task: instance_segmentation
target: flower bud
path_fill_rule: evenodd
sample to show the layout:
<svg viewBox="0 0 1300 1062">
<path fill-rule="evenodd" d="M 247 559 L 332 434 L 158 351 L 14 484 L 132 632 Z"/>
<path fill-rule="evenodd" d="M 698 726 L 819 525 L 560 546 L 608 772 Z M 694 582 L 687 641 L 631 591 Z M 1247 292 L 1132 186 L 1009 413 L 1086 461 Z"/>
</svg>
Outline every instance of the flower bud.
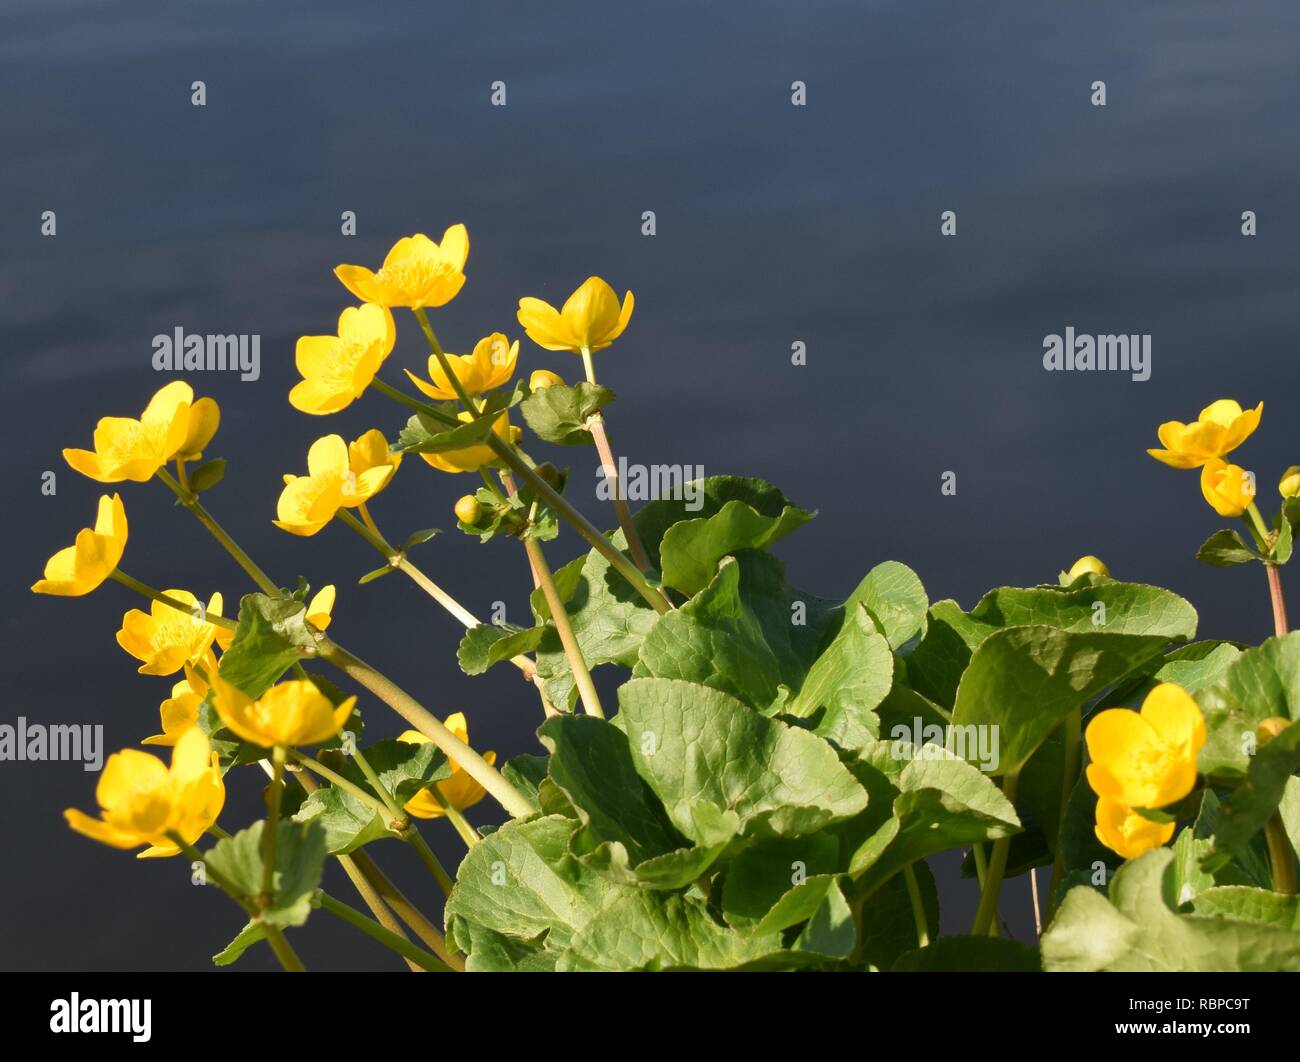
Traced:
<svg viewBox="0 0 1300 1062">
<path fill-rule="evenodd" d="M 1288 498 L 1300 496 L 1300 465 L 1292 465 L 1286 470 L 1279 483 L 1279 492 L 1284 498 Z"/>
<path fill-rule="evenodd" d="M 477 523 L 482 513 L 482 507 L 479 501 L 473 495 L 464 495 L 455 503 L 454 511 L 458 520 L 465 524 L 472 525 Z"/>
<path fill-rule="evenodd" d="M 1255 733 L 1257 744 L 1261 748 L 1291 725 L 1291 721 L 1285 717 L 1276 716 L 1265 719 L 1257 725 Z"/>
<path fill-rule="evenodd" d="M 1077 560 L 1067 572 L 1069 579 L 1074 580 L 1087 573 L 1091 573 L 1103 576 L 1109 576 L 1109 569 L 1099 558 L 1093 555 L 1085 555 Z"/>
<path fill-rule="evenodd" d="M 564 381 L 562 377 L 552 371 L 544 369 L 537 369 L 530 375 L 529 384 L 530 390 L 535 392 L 554 385 L 563 385 Z"/>
<path fill-rule="evenodd" d="M 539 477 L 553 489 L 558 491 L 563 487 L 564 476 L 561 472 L 553 463 L 546 462 L 536 466 L 535 470 Z"/>
</svg>

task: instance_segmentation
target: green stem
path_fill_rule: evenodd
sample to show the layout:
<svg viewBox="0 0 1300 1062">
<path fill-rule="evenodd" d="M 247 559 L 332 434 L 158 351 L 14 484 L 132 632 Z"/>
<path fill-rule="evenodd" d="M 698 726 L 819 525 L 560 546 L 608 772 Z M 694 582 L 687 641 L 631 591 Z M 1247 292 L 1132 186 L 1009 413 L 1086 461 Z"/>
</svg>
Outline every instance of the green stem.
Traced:
<svg viewBox="0 0 1300 1062">
<path fill-rule="evenodd" d="M 446 801 L 435 783 L 426 790 L 430 796 L 443 810 L 445 815 L 469 848 L 473 848 L 480 840 L 478 835 L 460 810 Z"/>
<path fill-rule="evenodd" d="M 393 932 L 346 904 L 323 892 L 318 893 L 321 907 L 361 931 L 371 938 L 427 971 L 436 972 L 450 972 L 451 968 L 435 956 L 413 944 L 403 936 Z"/>
<path fill-rule="evenodd" d="M 570 666 L 585 712 L 597 718 L 605 718 L 600 700 L 580 646 L 572 630 L 568 615 L 540 546 L 536 539 L 530 536 L 522 540 L 537 577 Z"/>
<path fill-rule="evenodd" d="M 183 487 L 164 469 L 160 468 L 157 475 L 174 493 L 182 505 L 190 511 L 231 555 L 263 592 L 273 597 L 281 596 L 279 588 L 208 512 L 195 494 Z"/>
<path fill-rule="evenodd" d="M 415 850 L 426 867 L 434 877 L 444 895 L 449 896 L 454 886 L 454 882 L 425 840 L 415 827 L 411 825 L 403 832 L 402 836 Z"/>
<path fill-rule="evenodd" d="M 1081 750 L 1081 708 L 1075 708 L 1067 716 L 1063 724 L 1064 749 L 1063 754 L 1063 767 L 1057 835 L 1048 900 L 1048 921 L 1054 913 L 1057 895 L 1065 876 L 1065 862 L 1062 842 L 1068 803 L 1080 770 Z"/>
<path fill-rule="evenodd" d="M 908 864 L 902 868 L 916 928 L 918 947 L 923 948 L 927 947 L 929 943 L 928 921 L 918 883 L 912 865 Z"/>
<path fill-rule="evenodd" d="M 354 679 L 381 699 L 461 766 L 515 818 L 533 814 L 534 808 L 506 779 L 469 746 L 458 738 L 436 717 L 393 682 L 327 637 L 322 637 L 319 646 L 320 656 Z"/>
<path fill-rule="evenodd" d="M 574 528 L 589 545 L 600 553 L 657 612 L 664 613 L 672 610 L 672 605 L 647 582 L 642 572 L 569 502 L 536 473 L 531 463 L 514 446 L 491 431 L 485 441 L 512 471 L 527 481 L 536 493 Z M 382 393 L 407 406 L 425 413 L 453 428 L 461 424 L 429 404 L 413 399 L 375 378 L 370 385 Z M 417 314 L 435 357 L 441 357 L 440 362 L 471 413 L 479 409 L 464 391 L 463 385 L 446 364 L 440 347 L 424 312 L 420 309 Z"/>
<path fill-rule="evenodd" d="M 997 904 L 1001 885 L 1007 862 L 1010 841 L 1008 837 L 1001 837 L 994 842 L 979 905 L 971 933 L 974 937 L 990 934 L 990 928 L 996 920 Z M 1014 803 L 1018 780 L 1018 772 L 1008 772 L 1003 778 L 1003 791 L 1008 801 Z"/>
<path fill-rule="evenodd" d="M 406 925 L 436 954 L 455 970 L 463 970 L 464 966 L 460 956 L 449 949 L 442 935 L 385 875 L 362 849 L 351 854 L 356 866 L 383 899 Z"/>
<path fill-rule="evenodd" d="M 360 749 L 354 745 L 351 755 L 364 776 L 380 799 L 392 822 L 396 824 L 407 824 L 407 817 L 405 811 L 398 804 Z"/>
<path fill-rule="evenodd" d="M 284 746 L 276 745 L 272 751 L 272 764 L 273 772 L 269 797 L 269 809 L 262 836 L 263 873 L 261 895 L 258 900 L 264 906 L 270 906 L 274 900 L 274 876 L 277 833 L 284 786 L 284 773 L 286 750 Z"/>
<path fill-rule="evenodd" d="M 290 749 L 289 756 L 294 762 L 326 779 L 334 786 L 346 792 L 369 807 L 387 823 L 391 823 L 391 814 L 387 806 L 377 797 L 330 768 L 296 750 Z"/>
<path fill-rule="evenodd" d="M 1271 535 L 1255 502 L 1251 501 L 1246 510 L 1247 523 L 1257 540 L 1261 552 L 1269 553 L 1271 548 Z"/>
<path fill-rule="evenodd" d="M 987 877 L 987 857 L 982 843 L 974 843 L 971 849 L 976 871 L 977 882 L 982 893 Z M 995 919 L 990 929 L 990 936 L 1000 936 L 1000 927 Z"/>
<path fill-rule="evenodd" d="M 1264 829 L 1270 860 L 1273 891 L 1289 896 L 1296 894 L 1296 858 L 1290 844 L 1279 812 L 1274 812 Z"/>
<path fill-rule="evenodd" d="M 377 922 L 391 933 L 409 942 L 401 924 L 379 894 L 360 871 L 352 857 L 346 854 L 336 854 L 335 857 L 344 870 L 359 895 Z M 317 791 L 318 787 L 313 778 L 306 771 L 296 771 L 295 776 L 307 795 Z M 403 958 L 409 969 L 414 972 L 423 972 L 423 968 L 409 958 Z"/>
<path fill-rule="evenodd" d="M 130 589 L 146 597 L 192 616 L 194 615 L 194 608 L 135 579 L 116 568 L 109 574 L 111 578 Z M 237 630 L 237 621 L 204 612 L 204 621 L 227 630 Z"/>
</svg>

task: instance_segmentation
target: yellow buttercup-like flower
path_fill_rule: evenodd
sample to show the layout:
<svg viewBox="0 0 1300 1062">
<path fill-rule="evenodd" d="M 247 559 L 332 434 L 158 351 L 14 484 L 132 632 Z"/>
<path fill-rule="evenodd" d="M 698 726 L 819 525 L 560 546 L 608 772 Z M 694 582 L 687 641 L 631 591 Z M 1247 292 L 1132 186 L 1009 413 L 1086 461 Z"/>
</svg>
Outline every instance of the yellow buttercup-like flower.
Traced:
<svg viewBox="0 0 1300 1062">
<path fill-rule="evenodd" d="M 157 601 L 151 602 L 149 613 L 134 608 L 125 613 L 122 626 L 116 636 L 119 645 L 142 663 L 138 673 L 160 676 L 174 674 L 187 664 L 198 664 L 209 654 L 218 628 L 206 617 L 222 615 L 222 595 L 215 592 L 206 606 L 202 606 L 193 594 L 184 590 L 171 589 L 163 592 L 168 596 L 186 605 L 192 611 L 184 612 Z"/>
<path fill-rule="evenodd" d="M 82 596 L 94 590 L 112 573 L 123 555 L 128 533 L 127 521 L 120 495 L 100 496 L 95 528 L 81 530 L 76 537 L 75 545 L 61 550 L 51 557 L 45 566 L 43 578 L 31 586 L 33 592 L 61 596 Z"/>
<path fill-rule="evenodd" d="M 1089 573 L 1105 576 L 1109 576 L 1109 569 L 1100 559 L 1092 555 L 1085 555 L 1077 560 L 1068 571 L 1067 576 L 1072 580 Z"/>
<path fill-rule="evenodd" d="M 313 536 L 334 517 L 339 508 L 360 506 L 386 486 L 399 466 L 402 455 L 389 452 L 388 445 L 381 432 L 373 429 L 348 446 L 339 435 L 326 436 L 313 443 L 308 452 L 308 476 L 285 475 L 285 486 L 278 500 L 276 526 L 299 536 Z"/>
<path fill-rule="evenodd" d="M 1193 698 L 1177 684 L 1165 683 L 1156 686 L 1146 697 L 1139 713 L 1126 708 L 1107 709 L 1093 718 L 1084 734 L 1091 762 L 1086 771 L 1087 780 L 1097 795 L 1128 807 L 1159 808 L 1178 801 L 1192 791 L 1197 775 L 1197 754 L 1207 741 L 1203 715 Z"/>
<path fill-rule="evenodd" d="M 101 811 L 98 819 L 72 808 L 63 812 L 71 829 L 121 850 L 150 844 L 141 857 L 175 855 L 179 849 L 165 834 L 174 832 L 191 845 L 216 821 L 226 797 L 217 754 L 211 751 L 207 736 L 198 727 L 191 727 L 176 740 L 169 768 L 153 755 L 130 748 L 108 757 L 95 792 Z"/>
<path fill-rule="evenodd" d="M 212 676 L 214 705 L 224 725 L 244 740 L 262 747 L 313 745 L 318 744 L 337 734 L 350 715 L 357 700 L 355 696 L 349 697 L 336 707 L 310 680 L 290 680 L 271 687 L 257 699 L 250 698 L 237 687 L 217 676 Z"/>
<path fill-rule="evenodd" d="M 190 407 L 188 415 L 186 436 L 175 456 L 183 460 L 199 460 L 202 456 L 202 452 L 214 437 L 220 423 L 220 410 L 218 404 L 212 398 L 204 397 L 193 403 Z"/>
<path fill-rule="evenodd" d="M 188 383 L 175 381 L 163 387 L 153 396 L 139 419 L 116 417 L 101 418 L 93 435 L 94 450 L 64 449 L 63 456 L 73 469 L 99 482 L 147 481 L 174 456 L 181 452 L 192 437 L 203 444 L 209 441 L 219 419 L 215 403 L 208 399 L 190 421 L 194 393 Z"/>
<path fill-rule="evenodd" d="M 1164 448 L 1146 451 L 1154 458 L 1172 467 L 1183 469 L 1197 468 L 1214 458 L 1221 458 L 1241 445 L 1258 428 L 1263 408 L 1263 403 L 1250 410 L 1244 410 L 1234 399 L 1220 399 L 1203 409 L 1196 421 L 1186 424 L 1176 421 L 1165 422 L 1158 428 L 1158 437 Z"/>
<path fill-rule="evenodd" d="M 445 354 L 453 373 L 467 392 L 475 396 L 498 387 L 510 379 L 515 370 L 519 346 L 519 341 L 511 343 L 503 333 L 493 333 L 479 341 L 470 355 Z M 459 395 L 435 356 L 429 355 L 427 366 L 431 384 L 405 369 L 412 382 L 425 394 L 437 400 L 455 400 Z"/>
<path fill-rule="evenodd" d="M 1139 814 L 1130 807 L 1104 797 L 1099 797 L 1095 813 L 1095 834 L 1102 844 L 1126 859 L 1134 859 L 1151 849 L 1163 846 L 1172 838 L 1176 826 L 1175 822 L 1161 823 L 1154 822 Z"/>
<path fill-rule="evenodd" d="M 307 414 L 322 415 L 339 412 L 363 394 L 394 347 L 396 335 L 392 314 L 383 306 L 368 303 L 359 307 L 349 307 L 340 314 L 337 336 L 304 336 L 298 340 L 295 353 L 296 366 L 303 379 L 290 390 L 289 400 L 293 407 Z"/>
<path fill-rule="evenodd" d="M 434 783 L 441 797 L 441 801 L 426 789 L 422 790 L 404 804 L 404 810 L 415 817 L 427 819 L 445 816 L 444 804 L 462 812 L 482 800 L 485 795 L 485 789 L 453 760 L 450 765 L 452 773 L 449 778 Z M 463 713 L 455 713 L 444 719 L 444 725 L 460 740 L 468 744 L 467 722 Z M 418 731 L 408 730 L 398 736 L 400 741 L 418 744 L 428 743 L 429 739 Z M 493 750 L 483 753 L 484 760 L 491 765 L 495 764 L 496 755 Z"/>
<path fill-rule="evenodd" d="M 431 466 L 442 471 L 454 473 L 473 472 L 497 460 L 497 456 L 491 447 L 484 442 L 461 449 L 434 453 L 420 453 L 420 457 Z M 503 411 L 493 424 L 493 433 L 512 444 L 522 438 L 522 430 L 509 424 L 508 411 Z M 462 422 L 467 423 L 473 419 L 469 411 L 462 411 L 457 415 Z"/>
<path fill-rule="evenodd" d="M 1286 469 L 1278 485 L 1279 492 L 1283 498 L 1288 498 L 1300 496 L 1300 466 L 1294 465 Z"/>
<path fill-rule="evenodd" d="M 544 389 L 551 386 L 564 384 L 563 378 L 558 374 L 546 369 L 537 369 L 531 373 L 529 381 L 529 389 L 534 392 Z"/>
<path fill-rule="evenodd" d="M 634 299 L 630 291 L 626 292 L 621 307 L 613 288 L 601 278 L 593 276 L 588 278 L 565 302 L 561 310 L 542 300 L 531 297 L 519 299 L 518 320 L 533 341 L 546 349 L 594 352 L 609 346 L 625 329 L 633 311 Z"/>
<path fill-rule="evenodd" d="M 387 307 L 440 307 L 456 296 L 465 282 L 464 268 L 469 250 L 469 238 L 464 224 L 456 224 L 446 230 L 440 243 L 435 243 L 422 233 L 406 237 L 395 242 L 377 273 L 358 265 L 339 265 L 334 273 L 348 290 L 364 301 Z"/>
<path fill-rule="evenodd" d="M 336 598 L 336 587 L 332 584 L 324 587 L 311 598 L 306 607 L 306 620 L 319 631 L 325 631 L 332 621 L 332 611 Z"/>
<path fill-rule="evenodd" d="M 1200 480 L 1202 492 L 1207 502 L 1219 514 L 1226 517 L 1238 517 L 1243 515 L 1253 502 L 1256 491 L 1256 485 L 1253 475 L 1240 467 L 1216 458 L 1203 465 Z"/>
<path fill-rule="evenodd" d="M 199 709 L 209 687 L 192 667 L 185 666 L 185 678 L 173 685 L 170 697 L 160 703 L 160 717 L 162 733 L 144 738 L 141 743 L 145 745 L 174 746 L 180 737 L 189 729 L 197 725 Z M 216 660 L 209 654 L 205 663 L 205 673 L 216 674 Z"/>
</svg>

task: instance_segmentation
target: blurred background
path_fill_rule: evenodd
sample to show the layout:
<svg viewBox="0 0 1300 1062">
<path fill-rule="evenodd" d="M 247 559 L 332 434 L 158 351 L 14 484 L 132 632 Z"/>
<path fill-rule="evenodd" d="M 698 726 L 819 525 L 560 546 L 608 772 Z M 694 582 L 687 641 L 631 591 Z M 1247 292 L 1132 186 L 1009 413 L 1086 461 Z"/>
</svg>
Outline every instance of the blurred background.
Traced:
<svg viewBox="0 0 1300 1062">
<path fill-rule="evenodd" d="M 1200 609 L 1202 635 L 1257 640 L 1272 632 L 1263 573 L 1205 568 L 1192 554 L 1221 521 L 1202 501 L 1196 479 L 1147 458 L 1161 420 L 1190 418 L 1215 397 L 1267 402 L 1262 428 L 1240 453 L 1271 513 L 1281 469 L 1300 458 L 1295 409 L 1300 160 L 1299 8 L 1282 0 L 1252 4 L 1247 15 L 1214 2 L 1089 3 L 751 2 L 380 4 L 233 0 L 220 4 L 5 0 L 0 5 L 0 316 L 4 363 L 3 722 L 103 723 L 109 752 L 153 733 L 171 680 L 140 676 L 112 636 L 133 599 L 112 583 L 82 600 L 39 599 L 27 592 L 47 558 L 91 520 L 100 488 L 63 465 L 60 449 L 87 445 L 99 416 L 136 415 L 165 379 L 150 368 L 152 336 L 173 331 L 261 334 L 262 378 L 193 373 L 189 382 L 222 403 L 223 426 L 208 455 L 228 458 L 227 479 L 204 500 L 277 580 L 339 584 L 333 634 L 442 714 L 464 709 L 475 745 L 505 757 L 536 751 L 537 700 L 506 668 L 469 679 L 455 665 L 459 626 L 401 577 L 355 585 L 378 559 L 342 525 L 298 539 L 271 526 L 282 473 L 303 471 L 308 444 L 326 432 L 396 431 L 406 414 L 374 396 L 331 418 L 308 418 L 287 405 L 297 336 L 329 332 L 350 297 L 330 273 L 340 261 L 377 266 L 396 237 L 465 221 L 472 240 L 465 291 L 434 318 L 446 348 L 461 353 L 493 329 L 517 336 L 516 299 L 531 294 L 558 303 L 589 273 L 637 296 L 628 332 L 597 360 L 601 380 L 621 396 L 608 412 L 614 448 L 633 462 L 693 465 L 766 479 L 821 516 L 778 548 L 795 586 L 842 598 L 875 562 L 894 557 L 916 568 L 931 595 L 971 606 L 990 586 L 1051 581 L 1081 553 L 1098 553 L 1116 576 L 1169 586 Z M 2 966 L 11 969 L 203 969 L 244 920 L 215 889 L 195 889 L 181 860 L 141 862 L 70 833 L 62 809 L 94 807 L 94 777 L 75 763 L 0 763 Z M 140 580 L 235 598 L 250 589 L 238 568 L 158 485 L 122 485 L 132 533 L 124 567 Z M 447 533 L 422 548 L 416 562 L 482 616 L 499 600 L 524 623 L 529 574 L 520 549 Z M 1080 333 L 1151 333 L 1153 375 L 1044 372 L 1042 338 L 1072 325 Z M 373 508 L 390 539 L 429 525 L 455 530 L 450 506 L 469 484 L 411 461 Z M 319 916 L 293 938 L 308 967 L 396 969 L 398 962 L 340 923 Z M 574 466 L 572 500 L 605 526 L 590 450 L 533 448 Z M 941 862 L 945 932 L 961 931 L 974 911 L 975 887 Z M 422 870 L 405 847 L 388 842 L 375 852 L 397 882 L 437 907 Z M 425 365 L 424 342 L 404 311 L 387 377 Z M 226 825 L 256 817 L 261 773 L 232 775 Z M 580 376 L 579 359 L 523 341 L 520 367 Z M 1022 940 L 1032 936 L 1025 878 L 1004 889 L 1002 912 Z M 445 822 L 424 831 L 448 864 L 464 849 Z M 404 726 L 370 698 L 369 737 L 393 736 Z M 568 534 L 547 548 L 555 567 L 580 551 Z M 258 947 L 237 968 L 271 968 L 271 954 Z M 956 211 L 958 235 L 939 235 L 944 210 Z M 1257 212 L 1258 236 L 1241 236 L 1244 210 Z M 41 236 L 42 212 L 57 213 L 57 237 Z M 348 898 L 347 881 L 331 866 L 326 884 Z M 807 106 L 791 106 L 793 81 L 807 83 Z M 507 106 L 490 106 L 492 82 L 505 82 Z M 357 235 L 341 235 L 341 212 L 356 212 Z M 940 495 L 943 472 L 957 472 L 957 495 Z M 206 82 L 206 107 L 190 104 L 193 81 Z M 1107 106 L 1089 102 L 1096 80 L 1106 81 Z M 57 494 L 41 494 L 44 471 L 57 472 Z M 655 211 L 657 235 L 642 236 L 643 212 Z M 790 364 L 794 342 L 806 343 L 807 365 Z M 469 817 L 492 822 L 489 801 Z"/>
</svg>

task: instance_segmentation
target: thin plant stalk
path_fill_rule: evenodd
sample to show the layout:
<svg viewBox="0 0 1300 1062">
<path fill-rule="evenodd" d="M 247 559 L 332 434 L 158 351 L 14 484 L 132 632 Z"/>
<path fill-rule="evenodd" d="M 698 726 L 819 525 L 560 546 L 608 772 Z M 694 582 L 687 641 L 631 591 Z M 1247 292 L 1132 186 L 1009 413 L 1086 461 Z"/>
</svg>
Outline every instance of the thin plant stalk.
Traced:
<svg viewBox="0 0 1300 1062">
<path fill-rule="evenodd" d="M 929 936 L 928 921 L 916 876 L 911 864 L 906 864 L 903 869 L 903 874 L 913 915 L 917 936 L 918 948 L 926 948 L 929 943 Z"/>
<path fill-rule="evenodd" d="M 978 909 L 971 932 L 972 936 L 990 935 L 990 926 L 995 924 L 998 898 L 1007 862 L 1010 841 L 1007 836 L 994 840 Z M 1008 801 L 1014 803 L 1018 780 L 1018 772 L 1008 772 L 1003 779 L 1003 791 Z"/>
<path fill-rule="evenodd" d="M 581 649 L 573 632 L 564 603 L 560 596 L 551 572 L 537 540 L 532 537 L 523 537 L 523 543 L 540 585 L 570 666 L 585 712 L 597 718 L 605 718 L 599 697 Z"/>
<path fill-rule="evenodd" d="M 352 854 L 356 866 L 394 912 L 428 947 L 454 970 L 463 971 L 464 967 L 463 959 L 448 947 L 443 936 L 436 928 L 383 873 L 365 851 L 359 850 Z"/>
</svg>

